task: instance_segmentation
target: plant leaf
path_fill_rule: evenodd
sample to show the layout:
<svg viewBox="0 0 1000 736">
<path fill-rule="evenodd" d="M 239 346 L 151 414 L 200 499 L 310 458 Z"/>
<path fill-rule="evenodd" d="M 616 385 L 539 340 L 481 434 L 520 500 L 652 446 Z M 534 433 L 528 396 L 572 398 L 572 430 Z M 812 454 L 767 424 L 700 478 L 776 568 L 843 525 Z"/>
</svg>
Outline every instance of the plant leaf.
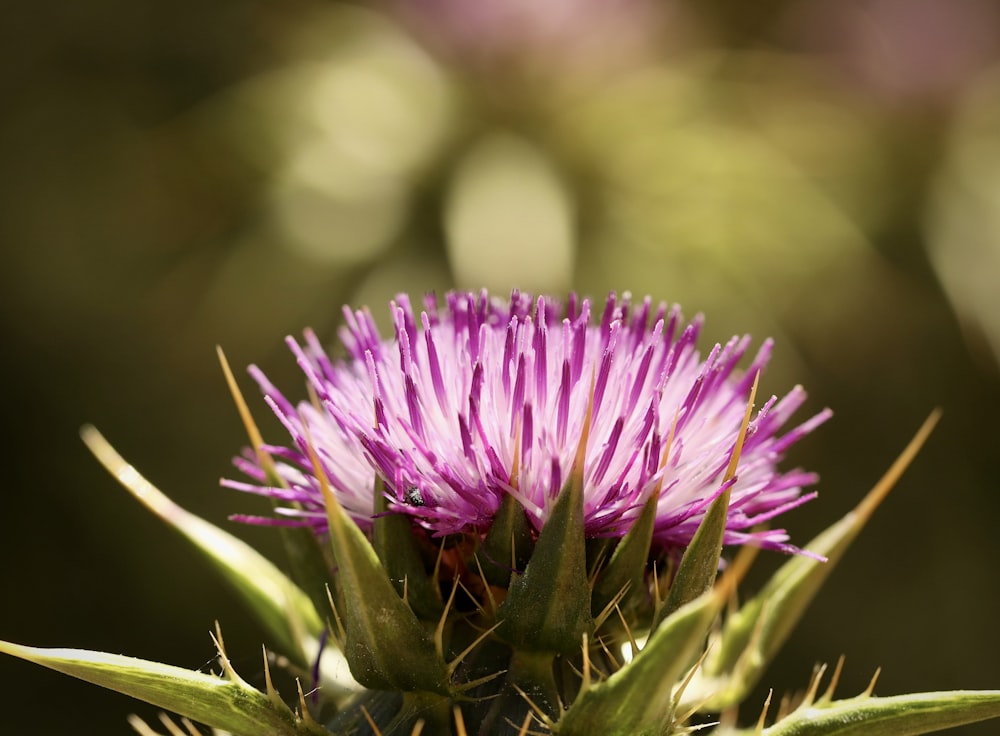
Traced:
<svg viewBox="0 0 1000 736">
<path fill-rule="evenodd" d="M 594 616 L 599 615 L 623 590 L 627 590 L 626 599 L 642 599 L 642 583 L 649 557 L 650 546 L 656 517 L 657 496 L 653 495 L 646 503 L 640 516 L 616 546 L 607 564 L 598 574 L 592 592 L 591 611 Z M 621 608 L 626 611 L 625 599 L 623 598 Z"/>
<path fill-rule="evenodd" d="M 250 608 L 287 656 L 298 665 L 308 668 L 319 654 L 319 639 L 325 626 L 308 596 L 272 563 L 248 544 L 177 505 L 124 460 L 93 426 L 87 425 L 80 430 L 84 442 L 99 461 L 135 498 L 182 535 L 201 551 Z"/>
<path fill-rule="evenodd" d="M 728 618 L 702 669 L 697 674 L 685 694 L 685 703 L 698 706 L 703 713 L 719 711 L 739 703 L 754 686 L 809 605 L 830 573 L 925 442 L 941 414 L 935 410 L 928 418 L 911 441 L 886 473 L 854 510 L 827 529 L 806 546 L 809 551 L 827 558 L 827 562 L 801 555 L 793 556 L 777 571 L 759 593 Z"/>
<path fill-rule="evenodd" d="M 329 733 L 308 719 L 301 719 L 279 700 L 257 690 L 243 680 L 224 662 L 227 674 L 225 678 L 160 663 L 100 652 L 60 648 L 42 649 L 0 641 L 0 652 L 19 658 L 136 698 L 238 736 L 303 736 Z"/>
<path fill-rule="evenodd" d="M 414 613 L 393 587 L 373 547 L 362 531 L 343 509 L 333 492 L 311 443 L 307 448 L 323 493 L 328 520 L 330 543 L 337 566 L 335 578 L 337 598 L 343 603 L 339 614 L 344 630 L 343 650 L 354 678 L 367 687 L 377 689 L 432 692 L 442 695 L 450 695 L 449 672 L 442 653 Z"/>
<path fill-rule="evenodd" d="M 516 647 L 539 652 L 555 652 L 570 654 L 577 651 L 584 634 L 590 634 L 595 627 L 591 613 L 591 589 L 587 571 L 587 554 L 584 520 L 584 464 L 592 416 L 592 405 L 588 405 L 587 413 L 568 482 L 562 487 L 549 515 L 543 526 L 524 572 L 512 576 L 507 596 L 499 608 L 497 618 L 504 623 L 497 631 L 499 637 Z"/>
<path fill-rule="evenodd" d="M 298 527 L 278 526 L 277 533 L 286 549 L 293 578 L 309 597 L 317 611 L 326 609 L 327 604 L 327 591 L 332 582 L 330 572 L 334 566 L 327 547 L 321 544 L 311 529 Z M 258 464 L 265 474 L 268 483 L 276 487 L 285 487 L 285 482 L 278 472 L 273 459 L 265 448 L 263 438 L 221 347 L 217 345 L 216 350 L 222 371 Z M 272 505 L 278 507 L 278 502 L 272 498 Z"/>
<path fill-rule="evenodd" d="M 682 557 L 665 603 L 658 613 L 654 626 L 666 616 L 710 589 L 717 577 L 728 516 L 732 485 L 735 481 L 738 464 L 751 419 L 759 378 L 759 371 L 752 384 L 745 412 L 723 481 L 723 491 L 710 505 Z"/>
<path fill-rule="evenodd" d="M 542 529 L 530 559 L 523 573 L 512 578 L 508 593 L 498 611 L 498 620 L 504 621 L 497 634 L 516 647 L 537 651 L 572 653 L 578 651 L 582 634 L 592 631 L 593 621 L 590 615 L 590 585 L 587 574 L 583 508 L 582 484 L 571 481 L 562 491 Z"/>
<path fill-rule="evenodd" d="M 650 635 L 646 643 L 630 662 L 600 683 L 591 686 L 586 675 L 576 700 L 553 727 L 554 732 L 563 736 L 583 736 L 594 733 L 610 736 L 631 736 L 668 733 L 676 706 L 675 691 L 681 679 L 703 648 L 707 634 L 725 602 L 745 573 L 750 556 L 736 559 L 716 586 L 666 617 Z"/>
<path fill-rule="evenodd" d="M 534 545 L 524 508 L 514 494 L 507 494 L 502 501 L 482 544 L 479 555 L 486 580 L 490 584 L 506 589 L 515 570 L 522 569 L 530 558 Z"/>
<path fill-rule="evenodd" d="M 917 736 L 980 721 L 1000 717 L 1000 691 L 950 691 L 912 694 L 888 697 L 877 697 L 864 694 L 854 698 L 799 708 L 771 727 L 759 732 L 744 732 L 748 735 L 760 732 L 761 736 Z"/>
</svg>

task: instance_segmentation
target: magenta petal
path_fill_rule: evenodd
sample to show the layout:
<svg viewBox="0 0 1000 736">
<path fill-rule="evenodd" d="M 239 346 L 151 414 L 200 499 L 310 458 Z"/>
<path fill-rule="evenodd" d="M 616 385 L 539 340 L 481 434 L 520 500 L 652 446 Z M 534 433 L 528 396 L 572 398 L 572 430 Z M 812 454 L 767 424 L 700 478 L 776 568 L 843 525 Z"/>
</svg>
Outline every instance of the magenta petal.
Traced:
<svg viewBox="0 0 1000 736">
<path fill-rule="evenodd" d="M 659 493 L 654 538 L 661 548 L 687 545 L 711 501 L 728 485 L 732 490 L 726 541 L 797 553 L 782 530 L 746 531 L 813 498 L 802 489 L 817 480 L 812 473 L 778 468 L 788 448 L 831 416 L 826 409 L 799 426 L 786 426 L 806 397 L 799 386 L 780 400 L 772 396 L 752 418 L 734 481 L 723 485 L 723 477 L 739 433 L 754 376 L 766 367 L 773 345 L 766 340 L 745 369 L 739 368 L 751 344 L 747 335 L 713 347 L 704 360 L 696 348 L 701 318 L 683 326 L 678 307 L 611 295 L 595 314 L 589 301 L 570 295 L 566 302 L 514 292 L 508 301 L 480 293 L 449 292 L 443 299 L 424 298 L 424 311 L 416 315 L 406 294 L 391 304 L 393 337 L 382 338 L 369 311 L 344 309 L 345 325 L 339 332 L 347 357 L 334 362 L 308 330 L 303 345 L 288 343 L 319 402 L 292 404 L 254 367 L 250 372 L 291 438 L 269 449 L 283 486 L 270 487 L 253 453 L 245 453 L 234 462 L 248 482 L 224 481 L 226 487 L 269 496 L 283 504 L 276 518 L 233 517 L 253 523 L 307 525 L 324 534 L 326 523 L 320 486 L 306 452 L 311 441 L 335 495 L 364 529 L 372 522 L 376 476 L 383 481 L 391 506 L 434 534 L 483 534 L 507 493 L 517 495 L 538 531 L 545 523 L 574 462 L 590 409 L 592 418 L 583 467 L 586 534 L 617 537 L 627 532 L 650 494 Z M 515 456 L 519 458 L 517 490 L 510 485 Z"/>
</svg>

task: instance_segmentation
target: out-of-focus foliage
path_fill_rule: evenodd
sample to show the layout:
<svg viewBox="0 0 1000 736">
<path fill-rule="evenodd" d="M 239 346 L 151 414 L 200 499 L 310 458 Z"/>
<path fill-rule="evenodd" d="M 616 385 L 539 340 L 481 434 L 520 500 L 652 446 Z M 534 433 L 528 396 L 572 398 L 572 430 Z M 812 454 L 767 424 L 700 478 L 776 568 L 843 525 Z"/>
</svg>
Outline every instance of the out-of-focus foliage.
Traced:
<svg viewBox="0 0 1000 736">
<path fill-rule="evenodd" d="M 26 520 L 2 541 L 0 628 L 4 638 L 120 651 L 197 668 L 213 652 L 183 649 L 221 617 L 233 651 L 255 651 L 259 636 L 207 577 L 190 580 L 191 600 L 177 601 L 158 581 L 194 564 L 178 543 L 150 541 L 154 525 L 122 509 L 76 440 L 79 425 L 93 420 L 161 485 L 189 492 L 177 500 L 218 522 L 241 501 L 213 488 L 241 437 L 212 354 L 220 342 L 237 365 L 257 360 L 279 384 L 292 372 L 281 354 L 281 337 L 308 324 L 329 337 L 344 303 L 383 303 L 394 291 L 474 287 L 650 293 L 705 313 L 713 339 L 744 331 L 779 340 L 765 392 L 800 382 L 838 418 L 802 451 L 823 476 L 821 501 L 800 513 L 802 541 L 852 505 L 917 421 L 935 404 L 944 406 L 944 420 L 924 459 L 855 553 L 773 671 L 777 690 L 798 685 L 813 662 L 847 654 L 857 674 L 883 664 L 891 691 L 996 687 L 997 613 L 995 524 L 1000 511 L 992 461 L 998 440 L 1000 324 L 998 244 L 1000 11 L 992 0 L 774 0 L 770 2 L 385 0 L 379 3 L 223 1 L 208 4 L 99 0 L 73 5 L 44 0 L 10 9 L 0 30 L 0 320 L 7 421 L 5 514 Z M 120 701 L 58 683 L 62 734 L 85 712 L 96 730 L 124 732 Z M 0 670 L 29 722 L 54 696 L 54 682 L 31 669 Z M 913 645 L 937 619 L 968 622 L 927 647 Z M 904 534 L 923 540 L 923 558 L 898 561 L 893 539 Z M 274 542 L 259 530 L 238 530 L 263 548 Z"/>
<path fill-rule="evenodd" d="M 985 343 L 995 360 L 1000 362 L 1000 65 L 976 80 L 958 111 L 947 148 L 945 160 L 935 179 L 933 196 L 926 220 L 932 262 L 967 329 L 970 344 L 981 349 Z"/>
</svg>

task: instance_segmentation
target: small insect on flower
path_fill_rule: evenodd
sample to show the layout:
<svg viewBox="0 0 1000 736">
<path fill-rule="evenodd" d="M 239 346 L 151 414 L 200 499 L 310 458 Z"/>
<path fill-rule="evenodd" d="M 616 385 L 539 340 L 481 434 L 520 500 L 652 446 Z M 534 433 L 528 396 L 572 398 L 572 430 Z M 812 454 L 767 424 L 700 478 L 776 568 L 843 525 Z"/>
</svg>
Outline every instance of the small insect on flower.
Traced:
<svg viewBox="0 0 1000 736">
<path fill-rule="evenodd" d="M 408 505 L 416 507 L 423 507 L 425 503 L 419 488 L 415 486 L 410 486 L 406 491 L 404 498 L 405 501 Z"/>
</svg>

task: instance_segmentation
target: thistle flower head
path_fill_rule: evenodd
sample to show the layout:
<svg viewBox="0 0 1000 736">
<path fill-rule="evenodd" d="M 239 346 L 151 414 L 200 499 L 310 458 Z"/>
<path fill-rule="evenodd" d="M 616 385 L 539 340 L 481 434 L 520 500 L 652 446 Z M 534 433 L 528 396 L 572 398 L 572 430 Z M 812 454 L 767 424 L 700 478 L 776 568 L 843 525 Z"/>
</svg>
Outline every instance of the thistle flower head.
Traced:
<svg viewBox="0 0 1000 736">
<path fill-rule="evenodd" d="M 92 427 L 82 434 L 97 457 L 137 498 L 209 556 L 288 654 L 277 659 L 313 679 L 308 697 L 300 682 L 294 711 L 279 695 L 270 676 L 270 656 L 265 648 L 263 693 L 238 676 L 215 630 L 222 677 L 100 652 L 26 647 L 0 641 L 0 651 L 127 693 L 225 732 L 259 736 L 433 734 L 519 736 L 528 733 L 680 736 L 705 727 L 702 719 L 736 709 L 752 690 L 827 576 L 929 434 L 938 416 L 934 413 L 889 471 L 856 508 L 809 543 L 810 552 L 790 556 L 756 595 L 724 614 L 754 554 L 742 554 L 718 577 L 723 542 L 794 551 L 783 531 L 754 528 L 812 497 L 802 490 L 815 476 L 777 469 L 786 449 L 830 414 L 825 410 L 798 427 L 782 429 L 805 398 L 800 387 L 752 412 L 758 376 L 770 356 L 769 342 L 741 369 L 749 338 L 736 338 L 701 357 L 695 346 L 701 322 L 683 325 L 678 309 L 610 296 L 599 317 L 572 294 L 564 305 L 514 292 L 509 302 L 461 292 L 428 299 L 418 318 L 404 296 L 392 303 L 394 338 L 382 340 L 368 312 L 346 313 L 345 358 L 333 362 L 309 332 L 303 345 L 289 341 L 309 382 L 311 400 L 294 405 L 253 368 L 267 400 L 292 437 L 288 446 L 265 446 L 223 357 L 223 368 L 255 448 L 236 461 L 252 480 L 224 484 L 274 498 L 278 518 L 243 520 L 311 527 L 326 544 L 308 533 L 284 535 L 298 583 L 244 543 L 174 504 L 121 458 Z M 823 696 L 815 675 L 802 705 L 766 729 L 767 703 L 753 733 L 831 736 L 845 732 L 921 733 L 1000 716 L 1000 691 L 936 693 L 875 699 L 872 686 L 855 698 L 832 701 L 840 664 Z M 132 721 L 138 733 L 153 734 L 145 723 Z M 722 724 L 716 734 L 737 732 Z"/>
<path fill-rule="evenodd" d="M 308 381 L 313 400 L 293 405 L 255 366 L 249 369 L 293 441 L 287 446 L 266 446 L 281 482 L 269 478 L 256 455 L 248 451 L 235 462 L 252 482 L 223 481 L 228 487 L 270 496 L 281 502 L 276 519 L 239 516 L 244 521 L 309 526 L 324 534 L 327 520 L 320 485 L 308 453 L 312 446 L 340 503 L 363 529 L 371 526 L 376 488 L 387 494 L 390 512 L 401 512 L 435 535 L 485 533 L 507 494 L 519 500 L 534 530 L 539 532 L 572 472 L 582 473 L 585 530 L 589 537 L 624 536 L 652 495 L 658 497 L 653 542 L 660 550 L 686 546 L 713 499 L 732 488 L 725 542 L 796 552 L 782 529 L 750 530 L 815 496 L 802 490 L 817 480 L 813 473 L 777 469 L 788 447 L 830 416 L 827 409 L 795 428 L 780 433 L 806 396 L 801 387 L 765 402 L 750 422 L 734 480 L 725 480 L 753 381 L 769 360 L 772 342 L 765 342 L 745 369 L 738 368 L 750 344 L 749 336 L 737 337 L 701 356 L 696 347 L 702 320 L 684 325 L 678 307 L 610 295 L 599 313 L 588 300 L 572 295 L 563 303 L 514 291 L 509 301 L 461 291 L 427 299 L 418 315 L 404 294 L 391 303 L 394 336 L 382 338 L 369 311 L 346 312 L 340 336 L 347 356 L 334 362 L 309 331 L 303 344 L 287 339 Z M 582 469 L 573 469 L 582 442 Z"/>
</svg>

